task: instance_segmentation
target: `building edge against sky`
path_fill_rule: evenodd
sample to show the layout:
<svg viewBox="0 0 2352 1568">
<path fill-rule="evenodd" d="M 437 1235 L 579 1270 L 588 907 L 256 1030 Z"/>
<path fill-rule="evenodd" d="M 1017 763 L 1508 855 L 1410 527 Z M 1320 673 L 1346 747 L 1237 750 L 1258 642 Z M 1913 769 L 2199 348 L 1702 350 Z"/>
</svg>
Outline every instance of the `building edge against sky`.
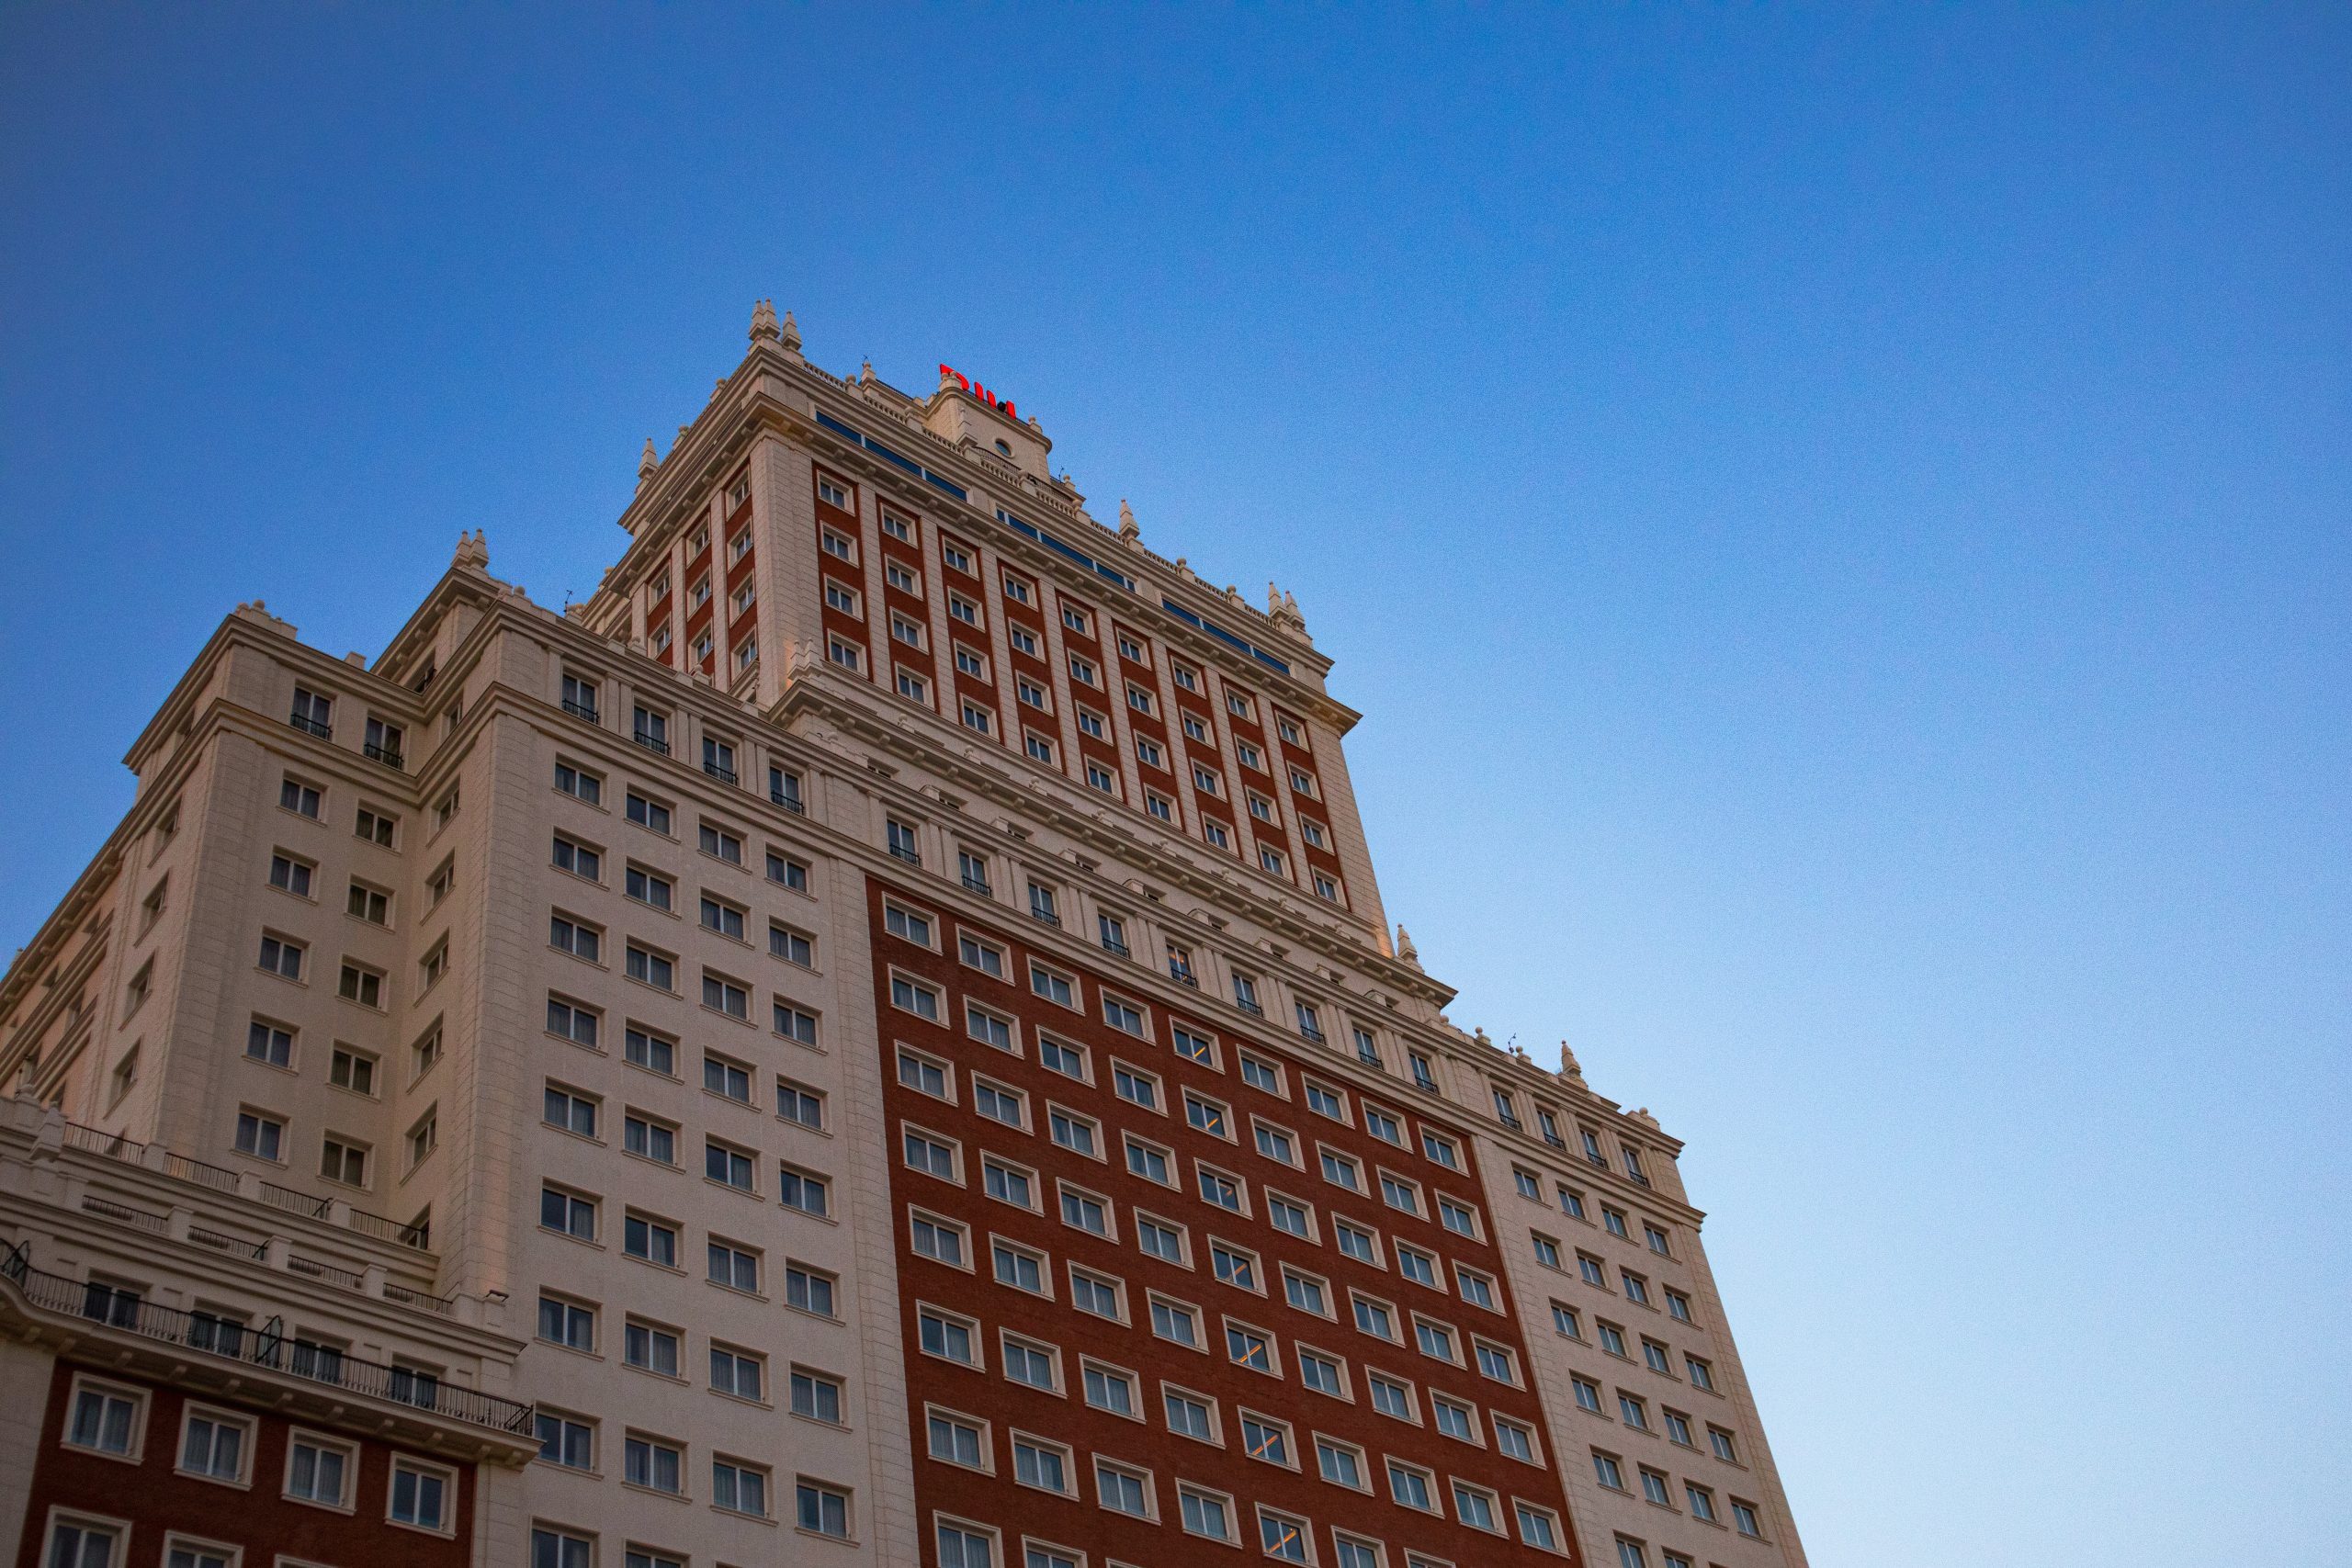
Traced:
<svg viewBox="0 0 2352 1568">
<path fill-rule="evenodd" d="M 128 754 L 139 793 L 122 822 L 0 985 L 0 1531 L 23 1564 L 345 1565 L 380 1559 L 389 1532 L 423 1562 L 636 1568 L 770 1562 L 1113 1568 L 1244 1557 L 1368 1568 L 1572 1561 L 1619 1568 L 1736 1568 L 1805 1562 L 1664 1129 L 1591 1089 L 1564 1046 L 1557 1072 L 1463 1030 L 1382 905 L 1341 747 L 1357 714 L 1333 699 L 1295 599 L 1271 589 L 1263 612 L 1090 513 L 1034 416 L 947 367 L 927 398 L 810 365 L 793 320 L 760 305 L 746 355 L 662 458 L 647 444 L 623 552 L 590 601 L 553 612 L 494 576 L 479 534 L 375 660 L 311 649 L 257 602 L 228 615 Z"/>
</svg>

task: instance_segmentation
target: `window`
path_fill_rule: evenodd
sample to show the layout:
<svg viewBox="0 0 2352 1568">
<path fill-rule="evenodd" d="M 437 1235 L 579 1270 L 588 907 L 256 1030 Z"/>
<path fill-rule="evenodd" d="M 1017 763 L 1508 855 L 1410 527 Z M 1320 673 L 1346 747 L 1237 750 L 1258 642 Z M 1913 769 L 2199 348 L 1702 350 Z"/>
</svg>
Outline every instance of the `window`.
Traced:
<svg viewBox="0 0 2352 1568">
<path fill-rule="evenodd" d="M 1179 1055 L 1215 1070 L 1218 1067 L 1216 1045 L 1211 1038 L 1182 1024 L 1174 1024 L 1171 1028 L 1174 1049 Z"/>
<path fill-rule="evenodd" d="M 909 1168 L 948 1181 L 957 1181 L 957 1152 L 955 1144 L 911 1129 L 902 1130 L 902 1157 Z"/>
<path fill-rule="evenodd" d="M 755 1402 L 764 1399 L 765 1366 L 763 1358 L 753 1352 L 740 1349 L 713 1341 L 709 1348 L 711 1386 L 715 1391 Z"/>
<path fill-rule="evenodd" d="M 1260 1290 L 1260 1264 L 1255 1254 L 1222 1242 L 1212 1242 L 1212 1274 L 1220 1281 L 1243 1290 L 1256 1292 Z"/>
<path fill-rule="evenodd" d="M 786 1298 L 787 1306 L 819 1316 L 836 1318 L 836 1281 L 833 1276 L 796 1262 L 787 1262 L 786 1276 Z"/>
<path fill-rule="evenodd" d="M 1152 1330 L 1157 1337 L 1191 1348 L 1201 1348 L 1198 1311 L 1191 1305 L 1154 1295 L 1151 1301 L 1149 1314 Z"/>
<path fill-rule="evenodd" d="M 1385 1303 L 1351 1293 L 1351 1307 L 1355 1324 L 1360 1331 L 1385 1340 L 1396 1341 L 1396 1334 L 1394 1309 Z"/>
<path fill-rule="evenodd" d="M 1431 1478 L 1429 1472 L 1390 1458 L 1386 1462 L 1387 1480 L 1391 1496 L 1399 1505 L 1427 1512 L 1437 1511 L 1432 1497 Z"/>
<path fill-rule="evenodd" d="M 706 1137 L 706 1178 L 746 1193 L 755 1187 L 755 1156 L 749 1152 L 726 1144 L 716 1138 Z"/>
<path fill-rule="evenodd" d="M 191 1404 L 185 1416 L 178 1468 L 183 1473 L 241 1484 L 245 1479 L 245 1460 L 252 1448 L 253 1424 L 250 1419 Z M 80 1411 L 77 1400 L 75 1425 L 80 1426 Z"/>
<path fill-rule="evenodd" d="M 1188 1533 L 1227 1542 L 1233 1541 L 1232 1507 L 1230 1499 L 1219 1494 L 1213 1494 L 1186 1483 L 1179 1483 L 1178 1490 L 1182 1527 Z"/>
<path fill-rule="evenodd" d="M 356 1451 L 347 1446 L 298 1432 L 289 1442 L 285 1494 L 289 1497 L 331 1507 L 346 1506 L 350 1472 L 355 1468 Z"/>
<path fill-rule="evenodd" d="M 757 1251 L 713 1237 L 707 1244 L 707 1277 L 712 1282 L 726 1288 L 756 1294 L 760 1287 L 760 1255 Z"/>
<path fill-rule="evenodd" d="M 367 1187 L 368 1147 L 332 1134 L 323 1139 L 321 1167 L 322 1178 L 340 1184 L 361 1188 Z"/>
<path fill-rule="evenodd" d="M 449 1506 L 454 1487 L 452 1472 L 402 1457 L 394 1458 L 391 1467 L 389 1516 L 391 1520 L 437 1533 L 447 1533 L 451 1528 Z"/>
<path fill-rule="evenodd" d="M 538 1305 L 537 1337 L 542 1340 L 581 1351 L 593 1351 L 595 1347 L 595 1311 L 591 1306 L 542 1292 Z"/>
<path fill-rule="evenodd" d="M 1196 1162 L 1196 1173 L 1199 1193 L 1203 1201 L 1235 1213 L 1247 1213 L 1242 1186 L 1238 1179 L 1227 1173 Z"/>
<path fill-rule="evenodd" d="M 677 1330 L 633 1318 L 625 1322 L 624 1358 L 626 1365 L 673 1378 L 681 1373 L 681 1337 Z"/>
<path fill-rule="evenodd" d="M 667 1077 L 675 1077 L 674 1065 L 676 1043 L 674 1040 L 631 1024 L 625 1031 L 624 1049 L 625 1058 L 630 1065 Z M 553 1009 L 551 1002 L 551 1028 Z"/>
<path fill-rule="evenodd" d="M 825 1123 L 824 1097 L 820 1092 L 789 1079 L 779 1077 L 776 1081 L 777 1113 L 781 1118 L 814 1131 L 822 1131 Z"/>
<path fill-rule="evenodd" d="M 1147 1110 L 1158 1111 L 1160 1106 L 1159 1080 L 1155 1076 L 1123 1063 L 1114 1063 L 1114 1090 L 1120 1098 Z"/>
<path fill-rule="evenodd" d="M 1467 1206 L 1451 1198 L 1441 1197 L 1438 1203 L 1439 1217 L 1442 1224 L 1449 1230 L 1474 1240 L 1479 1237 L 1479 1227 L 1475 1212 Z"/>
<path fill-rule="evenodd" d="M 1333 1223 L 1339 1248 L 1342 1255 L 1374 1267 L 1381 1267 L 1378 1239 L 1373 1233 L 1344 1219 L 1338 1219 Z"/>
<path fill-rule="evenodd" d="M 331 739 L 334 699 L 298 685 L 294 688 L 289 721 L 292 726 L 320 739 Z"/>
<path fill-rule="evenodd" d="M 1016 1206 L 1035 1209 L 1035 1184 L 1033 1175 L 1024 1168 L 1013 1166 L 992 1156 L 985 1156 L 982 1160 L 983 1190 L 989 1197 Z"/>
<path fill-rule="evenodd" d="M 1383 1200 L 1391 1208 L 1418 1216 L 1421 1212 L 1420 1193 L 1418 1185 L 1384 1171 L 1379 1178 Z"/>
<path fill-rule="evenodd" d="M 290 980 L 300 980 L 304 971 L 305 946 L 292 939 L 266 934 L 260 942 L 258 965 L 263 970 Z"/>
<path fill-rule="evenodd" d="M 1145 1473 L 1098 1457 L 1094 1461 L 1098 1502 L 1102 1506 L 1112 1511 L 1146 1518 L 1152 1517 L 1149 1483 Z"/>
<path fill-rule="evenodd" d="M 1434 1255 L 1399 1241 L 1396 1245 L 1396 1251 L 1398 1271 L 1403 1277 L 1415 1282 L 1434 1289 L 1442 1289 L 1437 1279 Z"/>
<path fill-rule="evenodd" d="M 127 1458 L 136 1454 L 143 1425 L 145 1397 L 133 1390 L 76 1377 L 71 1416 L 63 1441 L 69 1446 Z"/>
<path fill-rule="evenodd" d="M 1516 1386 L 1519 1381 L 1515 1359 L 1507 1348 L 1483 1341 L 1474 1341 L 1476 1363 L 1480 1373 L 1490 1380 Z"/>
<path fill-rule="evenodd" d="M 1059 1386 L 1056 1353 L 1047 1347 L 1006 1333 L 1001 1337 L 1004 1373 L 1008 1381 L 1050 1392 L 1057 1392 Z"/>
<path fill-rule="evenodd" d="M 662 990 L 674 992 L 676 988 L 674 961 L 667 955 L 631 942 L 625 949 L 625 973 L 628 978 Z"/>
<path fill-rule="evenodd" d="M 1069 1469 L 1069 1452 L 1065 1447 L 1016 1434 L 1012 1442 L 1015 1481 L 1019 1483 L 1059 1494 L 1067 1494 L 1070 1486 Z"/>
<path fill-rule="evenodd" d="M 785 1206 L 821 1218 L 830 1213 L 830 1183 L 826 1179 L 786 1167 L 780 1169 L 781 1201 Z"/>
<path fill-rule="evenodd" d="M 1718 1516 L 1712 1492 L 1694 1483 L 1685 1483 L 1685 1492 L 1690 1513 L 1694 1517 L 1706 1522 L 1716 1522 Z"/>
<path fill-rule="evenodd" d="M 1734 1499 L 1731 1505 L 1735 1527 L 1740 1535 L 1755 1539 L 1762 1539 L 1759 1516 L 1754 1505 Z"/>
<path fill-rule="evenodd" d="M 1269 1336 L 1245 1325 L 1227 1323 L 1227 1349 L 1228 1359 L 1234 1363 L 1252 1370 L 1278 1375 L 1278 1367 Z"/>
<path fill-rule="evenodd" d="M 702 978 L 702 1006 L 740 1021 L 749 1021 L 749 993 L 746 987 L 724 976 L 707 970 Z M 739 1098 L 749 1099 L 747 1094 Z"/>
<path fill-rule="evenodd" d="M 320 788 L 289 776 L 283 777 L 281 784 L 280 801 L 281 807 L 317 820 L 322 815 L 322 796 Z"/>
<path fill-rule="evenodd" d="M 1135 1215 L 1139 1247 L 1146 1254 L 1181 1267 L 1189 1267 L 1184 1232 L 1182 1227 L 1172 1226 L 1139 1213 Z"/>
<path fill-rule="evenodd" d="M 1081 1082 L 1091 1081 L 1088 1057 L 1084 1049 L 1040 1033 L 1038 1040 L 1038 1058 L 1041 1065 L 1050 1070 Z"/>
<path fill-rule="evenodd" d="M 959 1415 L 933 1410 L 928 1414 L 926 1425 L 927 1447 L 931 1457 L 972 1469 L 986 1469 L 988 1461 L 984 1424 Z"/>
<path fill-rule="evenodd" d="M 248 1059 L 282 1068 L 288 1067 L 294 1035 L 290 1029 L 256 1018 L 250 1021 L 245 1054 Z"/>
<path fill-rule="evenodd" d="M 240 1112 L 237 1121 L 234 1145 L 238 1152 L 269 1161 L 281 1161 L 286 1125 L 281 1120 L 263 1112 L 245 1111 Z"/>
<path fill-rule="evenodd" d="M 279 851 L 272 856 L 268 881 L 272 887 L 306 898 L 311 897 L 314 873 L 312 863 Z M 272 967 L 266 963 L 263 967 Z"/>
<path fill-rule="evenodd" d="M 540 1444 L 538 1458 L 562 1467 L 584 1471 L 594 1469 L 594 1427 L 540 1404 L 535 1414 L 535 1431 Z"/>
<path fill-rule="evenodd" d="M 1023 1092 L 975 1074 L 972 1080 L 974 1109 L 978 1114 L 1009 1126 L 1026 1131 L 1028 1124 L 1026 1100 Z"/>
<path fill-rule="evenodd" d="M 631 1433 L 625 1439 L 624 1483 L 674 1495 L 683 1492 L 683 1452 L 677 1446 L 664 1440 Z"/>
<path fill-rule="evenodd" d="M 935 988 L 922 982 L 895 974 L 890 977 L 891 999 L 894 1006 L 932 1022 L 938 1022 L 941 1017 L 941 995 Z"/>
<path fill-rule="evenodd" d="M 1230 1142 L 1233 1136 L 1230 1110 L 1221 1102 L 1188 1090 L 1183 1095 L 1186 1122 L 1194 1128 Z"/>
<path fill-rule="evenodd" d="M 540 1202 L 540 1224 L 542 1227 L 582 1240 L 595 1240 L 597 1223 L 597 1200 L 551 1184 L 544 1184 Z"/>
<path fill-rule="evenodd" d="M 624 1218 L 624 1251 L 628 1256 L 665 1268 L 674 1269 L 678 1266 L 679 1229 L 674 1224 L 628 1210 Z"/>
<path fill-rule="evenodd" d="M 1361 1166 L 1353 1157 L 1323 1146 L 1319 1151 L 1319 1164 L 1322 1176 L 1328 1182 L 1351 1191 L 1361 1192 L 1364 1190 Z"/>
<path fill-rule="evenodd" d="M 1740 1462 L 1737 1457 L 1733 1434 L 1722 1428 L 1710 1427 L 1709 1431 L 1710 1448 L 1715 1456 L 1725 1462 L 1736 1464 Z"/>
<path fill-rule="evenodd" d="M 1057 1107 L 1049 1112 L 1049 1135 L 1057 1145 L 1090 1157 L 1099 1157 L 1099 1129 L 1093 1120 Z"/>
</svg>

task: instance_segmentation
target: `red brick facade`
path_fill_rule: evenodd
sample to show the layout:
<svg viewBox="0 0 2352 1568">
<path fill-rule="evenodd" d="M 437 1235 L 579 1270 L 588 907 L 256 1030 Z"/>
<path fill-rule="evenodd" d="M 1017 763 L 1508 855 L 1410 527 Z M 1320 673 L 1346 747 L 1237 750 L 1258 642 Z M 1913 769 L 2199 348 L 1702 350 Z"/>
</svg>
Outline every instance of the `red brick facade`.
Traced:
<svg viewBox="0 0 2352 1568">
<path fill-rule="evenodd" d="M 1316 1563 L 1336 1561 L 1334 1528 L 1385 1549 L 1387 1568 L 1406 1568 L 1408 1552 L 1451 1564 L 1556 1563 L 1570 1554 L 1564 1496 L 1486 1222 L 1469 1139 L 1405 1105 L 1369 1101 L 1320 1078 L 1305 1055 L 1145 1004 L 1142 991 L 1033 953 L 1017 931 L 961 922 L 914 889 L 869 885 L 912 1436 L 927 1564 L 942 1515 L 1001 1529 L 1002 1561 L 1018 1562 L 1023 1538 L 1090 1554 L 1090 1563 L 1194 1561 L 1216 1548 L 1182 1533 L 1177 1483 L 1192 1483 L 1231 1499 L 1237 1543 L 1259 1557 L 1261 1506 L 1306 1525 Z M 987 1423 L 981 1469 L 926 1454 L 927 1416 L 936 1410 Z M 1096 1456 L 1146 1472 L 1157 1524 L 1098 1506 Z M 1064 1446 L 1066 1496 L 1015 1488 L 1014 1434 Z M 973 1328 L 978 1370 L 922 1351 L 926 1307 Z M 916 1212 L 966 1226 L 961 1269 L 917 1253 L 910 1240 Z M 1051 1393 L 1007 1380 L 1005 1335 L 1048 1351 L 1058 1366 Z M 1083 1386 L 1087 1364 L 1134 1376 L 1133 1418 L 1090 1407 Z M 1163 1404 L 1165 1383 L 1211 1405 L 1214 1442 L 1175 1434 Z M 1125 1322 L 1091 1315 L 1073 1305 L 1073 1267 L 1117 1285 Z M 1317 1475 L 1317 1436 L 1354 1446 L 1364 1488 L 1353 1491 Z M 1419 1512 L 1390 1499 L 1390 1458 L 1425 1472 L 1436 1512 Z M 1154 1335 L 1153 1300 L 1198 1309 L 1197 1349 Z M 992 1247 L 1001 1239 L 1040 1266 L 1041 1292 L 997 1281 Z M 1285 1465 L 1248 1456 L 1243 1415 L 1284 1424 Z M 1138 1213 L 1182 1231 L 1185 1263 L 1148 1257 L 1138 1247 Z M 1456 1480 L 1492 1496 L 1499 1535 L 1473 1529 L 1457 1518 Z M 1029 1208 L 989 1195 L 984 1168 L 992 1157 L 1029 1177 Z M 1130 1134 L 1168 1156 L 1172 1187 L 1129 1170 L 1124 1141 Z M 1517 1540 L 1521 1501 L 1556 1520 L 1557 1554 Z M 1341 1368 L 1339 1397 L 1302 1386 L 1301 1349 L 1321 1353 Z M 1064 1191 L 1103 1201 L 1109 1234 L 1095 1235 L 1063 1218 Z M 1270 1371 L 1235 1364 L 1227 1337 L 1234 1326 L 1265 1336 Z M 1385 1343 L 1352 1322 L 1354 1294 L 1390 1310 L 1398 1338 Z M 1370 1378 L 1376 1371 L 1409 1390 L 1410 1419 L 1376 1412 Z M 1323 1286 L 1326 1316 L 1286 1302 L 1285 1265 Z M 979 1112 L 979 1084 L 1025 1103 L 1020 1129 Z M 1010 1025 L 1012 1050 L 977 1040 L 967 1027 L 968 1003 Z M 1231 1212 L 1203 1196 L 1201 1169 L 1235 1179 L 1244 1213 Z M 1376 1264 L 1343 1256 L 1336 1241 L 1342 1222 L 1377 1237 Z M 1310 1212 L 1308 1237 L 1270 1224 L 1270 1201 L 1279 1196 Z M 1440 1360 L 1416 1346 L 1419 1323 L 1450 1329 L 1458 1360 Z M 1036 994 L 1032 961 L 1071 981 L 1071 1007 Z M 1056 1111 L 1091 1123 L 1091 1155 L 1056 1139 Z M 1001 952 L 1001 979 L 958 958 L 966 935 Z M 1044 1065 L 1041 1041 L 1079 1048 L 1083 1079 Z M 1532 1463 L 1500 1452 L 1497 1416 L 1530 1435 Z M 1383 1173 L 1419 1188 L 1419 1216 L 1384 1201 Z M 1469 1410 L 1470 1441 L 1440 1432 L 1439 1398 Z M 1105 996 L 1142 1010 L 1141 1037 L 1106 1022 Z M 1216 1247 L 1249 1256 L 1250 1286 L 1220 1280 Z M 1156 1111 L 1120 1095 L 1122 1068 L 1154 1080 Z M 1341 1189 L 1321 1174 L 1325 1151 L 1359 1169 L 1362 1190 Z M 1476 1214 L 1475 1237 L 1438 1223 L 1442 1198 Z M 1178 1054 L 1177 1025 L 1213 1042 L 1207 1065 Z M 1402 1247 L 1432 1260 L 1435 1287 L 1404 1278 Z M 1460 1269 L 1492 1282 L 1492 1309 L 1465 1301 Z M 1506 1356 L 1516 1385 L 1481 1373 L 1479 1345 Z M 1458 1165 L 1451 1170 L 1423 1153 L 1423 1132 L 1450 1139 Z M 1259 1127 L 1289 1138 L 1296 1165 L 1260 1151 Z M 1402 1146 L 1367 1132 L 1367 1111 L 1394 1116 Z M 1310 1084 L 1338 1092 L 1337 1106 L 1309 1108 Z M 923 1168 L 950 1150 L 952 1179 Z M 910 1161 L 908 1133 L 931 1141 Z M 1188 1092 L 1204 1106 L 1188 1120 Z"/>
</svg>

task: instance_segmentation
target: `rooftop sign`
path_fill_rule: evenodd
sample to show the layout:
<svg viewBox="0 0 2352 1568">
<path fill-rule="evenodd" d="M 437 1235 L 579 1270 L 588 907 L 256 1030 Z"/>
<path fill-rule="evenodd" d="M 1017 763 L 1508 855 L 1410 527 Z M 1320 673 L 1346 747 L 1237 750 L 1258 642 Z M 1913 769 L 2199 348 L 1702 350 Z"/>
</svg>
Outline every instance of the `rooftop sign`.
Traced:
<svg viewBox="0 0 2352 1568">
<path fill-rule="evenodd" d="M 1019 422 L 1013 402 L 1010 399 L 1001 400 L 996 394 L 949 366 L 943 364 L 939 367 L 943 385 L 951 378 L 963 391 L 989 406 L 997 409 L 1008 418 Z"/>
</svg>

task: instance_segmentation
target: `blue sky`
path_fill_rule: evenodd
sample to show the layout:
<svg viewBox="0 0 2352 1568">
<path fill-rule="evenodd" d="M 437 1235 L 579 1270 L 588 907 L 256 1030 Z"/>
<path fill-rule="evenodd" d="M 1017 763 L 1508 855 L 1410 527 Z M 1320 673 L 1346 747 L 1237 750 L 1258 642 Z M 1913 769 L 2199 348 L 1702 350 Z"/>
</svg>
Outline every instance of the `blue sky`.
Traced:
<svg viewBox="0 0 2352 1568">
<path fill-rule="evenodd" d="M 252 6 L 0 8 L 0 509 L 15 579 L 0 682 L 0 938 L 24 940 L 128 800 L 119 755 L 221 613 L 257 595 L 329 649 L 379 648 L 469 528 L 487 528 L 495 569 L 549 602 L 595 583 L 646 434 L 663 443 L 736 360 L 755 297 L 796 310 L 815 360 L 923 390 L 946 359 L 1040 416 L 1099 517 L 1130 497 L 1149 541 L 1217 581 L 1292 588 L 1363 722 L 1351 751 L 1389 905 L 1462 996 L 1453 1016 L 1538 1049 L 1571 1038 L 1595 1083 L 1690 1140 L 1686 1169 L 1807 1545 L 1823 1568 L 2338 1558 L 2352 1400 L 2344 1350 L 2352 953 L 2352 12 L 2297 6 L 1317 9 Z"/>
</svg>

